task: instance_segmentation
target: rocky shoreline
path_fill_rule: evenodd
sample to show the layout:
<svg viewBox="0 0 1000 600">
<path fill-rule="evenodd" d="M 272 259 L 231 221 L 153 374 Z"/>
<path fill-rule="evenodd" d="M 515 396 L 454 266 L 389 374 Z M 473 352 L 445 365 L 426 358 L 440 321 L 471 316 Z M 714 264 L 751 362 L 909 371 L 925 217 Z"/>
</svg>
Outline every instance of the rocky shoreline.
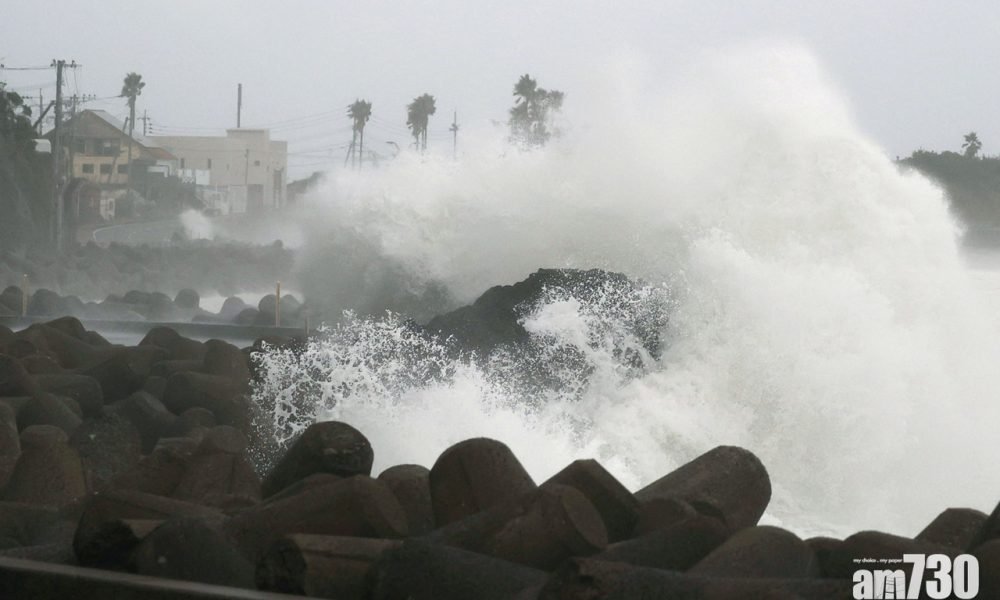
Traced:
<svg viewBox="0 0 1000 600">
<path fill-rule="evenodd" d="M 581 457 L 545 482 L 534 482 L 507 446 L 489 438 L 468 439 L 445 450 L 432 465 L 398 465 L 373 474 L 374 449 L 363 434 L 345 422 L 314 423 L 280 455 L 260 458 L 260 438 L 267 435 L 248 398 L 259 343 L 244 350 L 215 339 L 202 343 L 163 327 L 152 329 L 137 347 L 114 346 L 70 316 L 15 332 L 0 327 L 0 556 L 201 583 L 341 599 L 419 599 L 850 598 L 858 559 L 894 559 L 906 554 L 974 555 L 979 561 L 983 599 L 1000 593 L 1000 509 L 989 516 L 971 509 L 949 508 L 912 539 L 868 530 L 845 538 L 800 538 L 790 531 L 757 523 L 769 504 L 772 485 L 764 465 L 747 449 L 717 447 L 639 490 L 627 490 L 595 460 Z M 306 339 L 269 339 L 270 343 L 294 348 Z M 98 597 L 83 581 L 78 597 Z M 170 591 L 164 598 L 199 597 Z M 51 592 L 62 588 L 53 575 Z"/>
</svg>

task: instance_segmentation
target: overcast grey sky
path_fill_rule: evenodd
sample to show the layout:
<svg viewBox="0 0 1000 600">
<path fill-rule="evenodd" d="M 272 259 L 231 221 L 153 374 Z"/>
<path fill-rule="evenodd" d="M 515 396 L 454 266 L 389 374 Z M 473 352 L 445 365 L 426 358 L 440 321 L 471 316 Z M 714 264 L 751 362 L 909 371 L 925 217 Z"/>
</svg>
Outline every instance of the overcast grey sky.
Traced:
<svg viewBox="0 0 1000 600">
<path fill-rule="evenodd" d="M 458 109 L 460 123 L 474 124 L 504 119 L 514 81 L 525 71 L 535 75 L 543 86 L 565 90 L 570 102 L 595 63 L 618 52 L 642 53 L 656 75 L 665 79 L 694 53 L 749 41 L 771 40 L 800 43 L 810 49 L 851 102 L 862 128 L 895 157 L 917 148 L 958 150 L 963 132 L 977 130 L 987 153 L 1000 153 L 1000 3 L 995 1 L 801 0 L 594 2 L 585 0 L 484 2 L 451 0 L 438 2 L 240 1 L 35 0 L 6 3 L 0 23 L 0 61 L 8 66 L 47 65 L 55 57 L 78 61 L 84 67 L 67 75 L 68 91 L 107 97 L 117 95 L 125 72 L 138 71 L 148 84 L 139 100 L 159 134 L 205 134 L 235 125 L 236 83 L 244 83 L 244 126 L 274 126 L 273 138 L 289 140 L 291 175 L 302 175 L 343 154 L 342 145 L 351 138 L 344 107 L 358 96 L 373 100 L 372 142 L 407 141 L 404 104 L 425 91 L 436 96 L 439 113 L 431 122 L 430 137 L 444 143 L 452 109 Z M 53 71 L 4 71 L 0 79 L 27 95 L 54 95 Z M 87 104 L 124 117 L 125 102 L 116 98 Z"/>
</svg>

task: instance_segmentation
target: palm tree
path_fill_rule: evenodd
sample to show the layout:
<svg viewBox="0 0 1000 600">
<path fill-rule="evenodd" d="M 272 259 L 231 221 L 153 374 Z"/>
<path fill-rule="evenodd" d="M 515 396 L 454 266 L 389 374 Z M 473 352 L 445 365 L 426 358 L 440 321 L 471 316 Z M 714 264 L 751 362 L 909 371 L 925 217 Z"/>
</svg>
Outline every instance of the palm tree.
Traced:
<svg viewBox="0 0 1000 600">
<path fill-rule="evenodd" d="M 564 98 L 564 93 L 556 90 L 547 90 L 538 86 L 536 81 L 527 74 L 520 77 L 514 88 L 513 94 L 517 99 L 514 107 L 510 109 L 510 115 L 509 124 L 512 138 L 521 143 L 539 146 L 544 144 L 552 135 L 547 125 L 551 113 L 561 109 Z"/>
<path fill-rule="evenodd" d="M 426 93 L 413 100 L 407 107 L 407 125 L 410 129 L 415 139 L 415 144 L 418 150 L 422 150 L 426 151 L 427 145 L 427 133 L 429 122 L 429 117 L 436 112 L 435 98 Z"/>
<path fill-rule="evenodd" d="M 964 155 L 967 157 L 971 158 L 975 157 L 983 145 L 980 141 L 976 132 L 971 132 L 963 137 L 965 141 L 961 147 L 965 150 Z"/>
<path fill-rule="evenodd" d="M 348 116 L 353 120 L 353 136 L 351 148 L 352 159 L 355 156 L 354 149 L 356 141 L 358 150 L 357 154 L 358 166 L 360 167 L 363 157 L 364 128 L 371 116 L 372 108 L 372 103 L 368 101 L 358 99 L 348 107 Z"/>
<path fill-rule="evenodd" d="M 132 166 L 131 162 L 132 154 L 132 137 L 134 129 L 135 119 L 135 110 L 136 98 L 140 95 L 145 85 L 142 81 L 142 77 L 137 73 L 131 72 L 126 75 L 121 92 L 121 96 L 126 98 L 130 113 L 128 125 L 129 127 L 128 157 L 127 186 L 129 190 L 131 186 L 131 178 Z"/>
</svg>

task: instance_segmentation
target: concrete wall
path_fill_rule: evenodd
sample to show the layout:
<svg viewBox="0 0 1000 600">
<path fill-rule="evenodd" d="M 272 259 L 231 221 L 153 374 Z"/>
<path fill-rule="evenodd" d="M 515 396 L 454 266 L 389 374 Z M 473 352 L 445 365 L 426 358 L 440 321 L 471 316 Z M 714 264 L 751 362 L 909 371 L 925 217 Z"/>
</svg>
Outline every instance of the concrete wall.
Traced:
<svg viewBox="0 0 1000 600">
<path fill-rule="evenodd" d="M 177 168 L 203 170 L 210 172 L 208 185 L 214 188 L 241 188 L 249 211 L 277 208 L 286 205 L 285 188 L 287 173 L 287 143 L 282 141 L 271 141 L 269 129 L 229 129 L 226 136 L 151 136 L 150 138 L 178 158 Z M 234 189 L 234 194 L 241 194 Z"/>
</svg>

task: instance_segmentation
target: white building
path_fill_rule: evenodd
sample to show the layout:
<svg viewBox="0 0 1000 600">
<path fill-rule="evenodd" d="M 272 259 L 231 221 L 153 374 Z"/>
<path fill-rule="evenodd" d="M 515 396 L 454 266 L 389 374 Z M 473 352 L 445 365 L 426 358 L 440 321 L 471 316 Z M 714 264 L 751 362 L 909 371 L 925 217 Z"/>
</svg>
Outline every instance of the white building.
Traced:
<svg viewBox="0 0 1000 600">
<path fill-rule="evenodd" d="M 235 212 L 259 212 L 284 206 L 286 202 L 287 141 L 271 141 L 269 129 L 227 129 L 225 136 L 148 136 L 160 146 L 167 149 L 175 156 L 179 176 L 197 184 L 208 207 L 224 214 Z"/>
</svg>

